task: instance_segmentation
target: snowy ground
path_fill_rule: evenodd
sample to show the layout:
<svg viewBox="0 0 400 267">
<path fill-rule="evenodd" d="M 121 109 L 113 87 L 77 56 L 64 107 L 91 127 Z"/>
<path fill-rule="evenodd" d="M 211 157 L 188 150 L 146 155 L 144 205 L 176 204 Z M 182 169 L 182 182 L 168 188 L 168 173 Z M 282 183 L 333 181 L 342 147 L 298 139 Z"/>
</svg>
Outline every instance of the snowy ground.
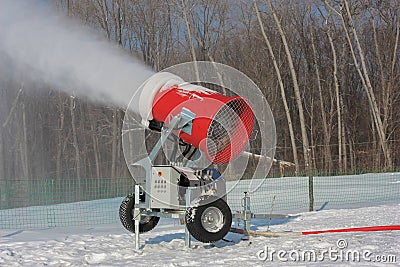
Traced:
<svg viewBox="0 0 400 267">
<path fill-rule="evenodd" d="M 247 266 L 286 265 L 343 265 L 355 264 L 365 266 L 396 266 L 400 265 L 400 231 L 361 233 L 348 233 L 285 237 L 253 237 L 248 241 L 241 241 L 241 235 L 230 233 L 225 237 L 232 242 L 220 241 L 212 245 L 200 243 L 196 241 L 192 242 L 193 249 L 185 249 L 184 244 L 184 228 L 174 220 L 165 219 L 151 232 L 141 235 L 142 251 L 134 251 L 134 237 L 118 224 L 45 229 L 28 231 L 16 230 L 0 230 L 0 266 L 79 266 L 86 265 L 109 266 Z M 252 229 L 264 231 L 302 231 L 368 226 L 400 224 L 400 201 L 382 205 L 350 209 L 326 210 L 296 214 L 289 220 L 253 220 Z M 316 252 L 317 260 L 311 261 L 300 257 L 308 251 Z M 379 263 L 384 259 L 393 261 L 395 256 L 396 263 Z M 279 250 L 281 254 L 281 260 L 277 256 Z M 271 251 L 278 251 L 271 256 Z M 265 253 L 268 248 L 268 259 Z M 344 244 L 345 248 L 337 248 Z M 356 259 L 360 254 L 360 262 Z M 331 251 L 331 255 L 324 251 Z"/>
</svg>

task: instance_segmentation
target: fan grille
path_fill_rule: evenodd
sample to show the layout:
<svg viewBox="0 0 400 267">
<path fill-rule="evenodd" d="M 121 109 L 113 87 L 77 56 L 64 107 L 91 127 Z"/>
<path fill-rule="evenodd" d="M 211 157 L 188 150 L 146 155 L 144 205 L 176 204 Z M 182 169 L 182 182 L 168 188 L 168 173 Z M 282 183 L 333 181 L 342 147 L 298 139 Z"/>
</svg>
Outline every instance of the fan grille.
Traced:
<svg viewBox="0 0 400 267">
<path fill-rule="evenodd" d="M 212 158 L 214 163 L 220 164 L 229 162 L 238 156 L 242 151 L 248 140 L 253 128 L 254 122 L 254 115 L 251 108 L 245 100 L 241 98 L 235 98 L 224 105 L 217 113 L 213 119 L 207 133 L 207 152 L 209 157 Z"/>
</svg>

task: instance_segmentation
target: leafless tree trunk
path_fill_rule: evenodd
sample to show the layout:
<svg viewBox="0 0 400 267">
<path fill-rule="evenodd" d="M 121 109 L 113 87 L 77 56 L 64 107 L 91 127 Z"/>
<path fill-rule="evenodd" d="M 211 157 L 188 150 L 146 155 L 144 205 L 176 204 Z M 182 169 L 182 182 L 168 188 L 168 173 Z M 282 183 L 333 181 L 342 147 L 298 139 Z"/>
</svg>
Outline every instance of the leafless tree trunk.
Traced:
<svg viewBox="0 0 400 267">
<path fill-rule="evenodd" d="M 310 165 L 312 169 L 316 169 L 316 158 L 315 153 L 316 141 L 315 135 L 316 127 L 314 127 L 314 120 L 315 122 L 314 113 L 315 115 L 314 106 L 315 108 L 314 102 L 314 98 L 311 98 L 310 113 L 310 148 L 309 153 Z"/>
<path fill-rule="evenodd" d="M 354 141 L 349 138 L 350 139 L 349 142 L 349 147 L 350 163 L 350 167 L 352 171 L 354 171 L 356 167 L 356 165 L 355 158 L 356 160 L 354 146 Z"/>
<path fill-rule="evenodd" d="M 3 136 L 3 128 L 1 124 L 0 125 L 0 201 L 1 203 L 5 203 L 6 199 L 6 193 L 8 192 L 4 191 L 7 189 L 5 185 L 6 181 L 7 181 L 6 177 L 5 168 L 5 161 L 4 146 L 3 141 L 4 143 Z"/>
<path fill-rule="evenodd" d="M 112 149 L 111 154 L 112 158 L 111 167 L 111 178 L 115 178 L 116 176 L 116 170 L 117 150 L 117 146 L 119 134 L 120 134 L 118 130 L 118 124 L 117 117 L 118 109 L 113 109 L 113 120 L 112 127 L 113 131 L 112 138 Z"/>
<path fill-rule="evenodd" d="M 338 133 L 337 132 L 338 142 L 338 159 L 339 169 L 342 170 L 343 168 L 343 164 L 342 141 L 342 117 L 341 113 L 342 109 L 340 98 L 341 99 L 340 91 L 339 87 L 339 83 L 337 75 L 338 70 L 337 63 L 337 56 L 336 51 L 332 37 L 329 30 L 328 29 L 327 34 L 331 49 L 333 60 L 332 58 L 333 68 L 333 74 L 336 100 L 337 120 L 338 125 L 337 129 Z"/>
<path fill-rule="evenodd" d="M 122 1 L 120 0 L 116 0 L 118 1 L 113 0 L 115 1 L 112 1 L 112 8 L 114 16 L 115 31 L 114 32 L 115 38 L 115 42 L 119 44 L 121 46 L 123 46 L 123 37 L 122 20 L 123 22 L 122 15 L 122 7 L 121 9 Z"/>
<path fill-rule="evenodd" d="M 111 34 L 109 24 L 109 8 L 107 2 L 109 1 L 105 0 L 97 0 L 97 4 L 100 9 L 101 13 L 101 16 L 97 16 L 99 24 L 105 31 L 108 39 L 110 40 L 111 36 Z"/>
<path fill-rule="evenodd" d="M 65 109 L 64 102 L 59 93 L 59 104 L 58 102 L 59 116 L 58 135 L 56 162 L 56 175 L 57 179 L 61 179 L 62 177 L 62 157 L 65 146 L 64 128 L 65 122 Z"/>
<path fill-rule="evenodd" d="M 260 14 L 257 4 L 256 0 L 254 2 L 254 6 L 263 37 L 267 46 L 274 65 L 275 71 L 277 75 L 280 88 L 281 96 L 283 103 L 285 111 L 288 124 L 291 142 L 293 156 L 295 165 L 296 173 L 300 172 L 299 171 L 299 164 L 297 152 L 297 148 L 295 138 L 292 121 L 289 108 L 287 103 L 285 90 L 281 74 L 275 55 L 268 37 L 265 32 L 263 23 Z"/>
<path fill-rule="evenodd" d="M 4 164 L 5 159 L 4 155 L 3 134 L 2 127 L 0 124 L 0 181 L 1 181 L 5 179 L 5 162 Z"/>
<path fill-rule="evenodd" d="M 280 20 L 277 15 L 276 11 L 272 4 L 272 0 L 268 0 L 268 3 L 273 16 L 275 22 L 277 26 L 283 43 L 289 66 L 294 88 L 299 115 L 302 138 L 302 142 L 304 159 L 306 169 L 310 169 L 310 164 L 308 155 L 309 149 L 309 143 L 307 134 L 306 125 L 303 108 L 302 100 L 299 86 L 295 69 L 288 42 L 287 41 L 286 36 L 281 24 Z"/>
<path fill-rule="evenodd" d="M 2 125 L 0 125 L 0 130 L 2 133 L 2 130 L 6 129 L 9 124 L 10 123 L 13 116 L 16 111 L 20 98 L 23 92 L 23 84 L 22 84 L 11 106 L 9 113 L 7 117 Z M 2 168 L 4 173 L 4 178 L 6 174 L 5 175 L 4 156 L 5 156 L 4 151 L 3 134 L 1 134 L 2 139 L 1 144 L 3 146 L 1 151 L 0 149 L 0 154 L 2 157 L 1 159 L 3 166 Z M 16 156 L 16 161 L 14 162 L 19 162 L 19 160 L 17 160 L 17 153 Z"/>
<path fill-rule="evenodd" d="M 342 146 L 342 151 L 343 159 L 342 161 L 344 170 L 347 170 L 347 148 L 346 133 L 346 129 L 345 124 L 343 118 L 344 116 L 342 115 L 341 131 L 340 131 L 342 143 L 340 144 L 339 142 L 339 146 Z M 343 97 L 341 94 L 339 99 L 341 108 L 344 107 L 343 101 Z M 342 112 L 341 114 L 343 114 Z"/>
<path fill-rule="evenodd" d="M 71 96 L 70 99 L 70 106 L 71 126 L 72 130 L 73 146 L 75 150 L 76 175 L 79 182 L 81 178 L 81 163 L 80 150 L 78 140 L 78 136 L 76 124 L 76 119 L 75 112 L 76 104 L 75 97 Z"/>
<path fill-rule="evenodd" d="M 390 121 L 392 125 L 389 136 L 393 137 L 395 134 L 396 130 L 395 130 L 397 126 L 396 119 L 394 119 L 394 114 L 393 110 L 396 102 L 396 98 L 394 92 L 396 88 L 394 84 L 399 81 L 399 73 L 396 74 L 395 70 L 398 65 L 400 58 L 398 54 L 399 41 L 400 33 L 400 16 L 397 14 L 396 34 L 393 51 L 391 62 L 391 66 L 389 74 L 389 81 L 388 79 L 386 102 L 389 106 L 388 110 L 388 114 L 385 114 L 385 120 L 384 126 L 389 125 Z M 388 144 L 390 153 L 392 149 L 396 141 L 393 141 L 392 144 Z M 398 94 L 397 93 L 397 97 L 400 97 Z M 397 138 L 392 138 L 395 140 Z M 399 14 L 399 12 L 396 13 Z"/>
<path fill-rule="evenodd" d="M 377 152 L 379 151 L 379 138 L 377 138 L 376 128 L 376 124 L 375 123 L 371 123 L 372 133 L 373 142 L 372 143 L 372 150 L 371 159 L 370 159 L 373 163 L 373 169 L 378 168 L 379 164 L 380 166 L 381 157 L 381 153 Z M 371 120 L 373 122 L 374 120 L 372 112 L 371 108 L 370 110 L 369 108 Z"/>
<path fill-rule="evenodd" d="M 187 29 L 187 35 L 191 53 L 192 59 L 194 63 L 195 72 L 197 80 L 199 81 L 200 79 L 199 72 L 197 64 L 196 65 L 197 59 L 195 49 L 192 38 L 191 31 L 191 27 L 189 17 L 187 13 L 185 2 L 185 0 L 181 0 L 181 7 L 185 24 Z"/>
<path fill-rule="evenodd" d="M 21 166 L 22 166 L 24 178 L 28 180 L 30 177 L 29 159 L 28 152 L 29 154 L 28 148 L 29 150 L 28 141 L 28 134 L 26 118 L 25 104 L 23 103 L 21 104 L 22 120 L 22 139 L 20 143 L 21 162 L 22 162 Z"/>
<path fill-rule="evenodd" d="M 95 163 L 96 177 L 100 178 L 101 177 L 100 164 L 100 156 L 98 142 L 98 138 L 96 132 L 96 130 L 95 119 L 94 119 L 92 114 L 89 114 L 90 125 L 91 133 L 91 137 L 92 141 L 94 158 L 95 158 Z"/>
<path fill-rule="evenodd" d="M 70 0 L 67 0 L 67 16 L 70 16 L 71 14 L 71 9 Z"/>
<path fill-rule="evenodd" d="M 320 73 L 318 63 L 317 56 L 317 52 L 314 41 L 314 36 L 313 29 L 312 18 L 310 18 L 310 22 L 311 44 L 313 52 L 314 63 L 317 79 L 318 92 L 320 112 L 322 120 L 322 124 L 324 136 L 324 148 L 325 168 L 329 171 L 331 170 L 332 166 L 332 161 L 330 145 L 330 137 L 325 110 L 325 106 L 323 96 L 321 81 Z M 336 72 L 334 72 L 334 75 L 336 75 Z M 336 65 L 336 60 L 335 63 Z"/>
</svg>

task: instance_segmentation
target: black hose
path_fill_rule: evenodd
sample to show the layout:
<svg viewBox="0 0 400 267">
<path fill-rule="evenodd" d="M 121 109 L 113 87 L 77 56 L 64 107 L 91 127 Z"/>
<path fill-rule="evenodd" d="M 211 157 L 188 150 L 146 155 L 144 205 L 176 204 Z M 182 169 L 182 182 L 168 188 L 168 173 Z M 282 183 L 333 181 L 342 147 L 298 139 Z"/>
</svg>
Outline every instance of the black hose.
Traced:
<svg viewBox="0 0 400 267">
<path fill-rule="evenodd" d="M 189 153 L 192 146 L 186 143 L 185 146 L 185 148 L 183 152 L 182 151 L 182 156 L 185 157 L 187 157 L 185 156 Z"/>
<path fill-rule="evenodd" d="M 176 160 L 176 162 L 183 161 L 183 160 L 189 152 L 191 148 L 191 145 L 185 142 L 181 139 L 179 139 L 179 144 L 180 146 L 184 146 L 185 147 L 184 150 L 180 156 L 179 154 L 179 156 Z"/>
<path fill-rule="evenodd" d="M 173 144 L 174 144 L 172 153 L 171 154 L 171 159 L 173 159 L 177 156 L 176 155 L 178 148 L 177 141 L 177 137 L 175 135 L 171 135 L 167 138 L 172 138 Z"/>
<path fill-rule="evenodd" d="M 191 159 L 195 154 L 198 150 L 195 146 L 191 154 L 187 157 L 185 157 L 189 160 L 191 160 Z"/>
</svg>

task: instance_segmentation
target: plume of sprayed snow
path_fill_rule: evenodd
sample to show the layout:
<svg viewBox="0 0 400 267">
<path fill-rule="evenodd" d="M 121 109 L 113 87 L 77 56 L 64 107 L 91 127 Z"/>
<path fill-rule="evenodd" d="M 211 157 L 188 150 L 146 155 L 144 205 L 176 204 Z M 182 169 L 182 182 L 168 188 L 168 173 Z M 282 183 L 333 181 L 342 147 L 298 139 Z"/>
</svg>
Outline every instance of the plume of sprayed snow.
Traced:
<svg viewBox="0 0 400 267">
<path fill-rule="evenodd" d="M 0 0 L 0 53 L 3 53 L 13 61 L 13 66 L 18 66 L 15 71 L 24 72 L 24 76 L 36 82 L 43 82 L 72 95 L 84 96 L 93 101 L 98 101 L 120 107 L 126 107 L 130 99 L 144 81 L 154 73 L 150 69 L 118 47 L 108 42 L 97 33 L 87 27 L 76 23 L 47 6 L 43 1 L 31 0 Z"/>
</svg>

